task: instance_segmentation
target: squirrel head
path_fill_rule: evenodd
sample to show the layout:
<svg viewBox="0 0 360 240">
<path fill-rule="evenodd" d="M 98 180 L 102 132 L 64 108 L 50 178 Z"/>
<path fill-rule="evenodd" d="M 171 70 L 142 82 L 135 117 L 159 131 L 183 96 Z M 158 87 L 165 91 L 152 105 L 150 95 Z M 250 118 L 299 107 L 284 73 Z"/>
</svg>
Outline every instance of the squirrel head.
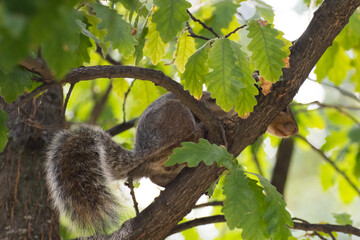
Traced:
<svg viewBox="0 0 360 240">
<path fill-rule="evenodd" d="M 285 138 L 298 133 L 298 127 L 295 119 L 291 111 L 289 106 L 285 106 L 287 107 L 279 113 L 277 115 L 275 118 L 270 124 L 267 129 L 267 132 L 273 135 L 278 137 Z"/>
</svg>

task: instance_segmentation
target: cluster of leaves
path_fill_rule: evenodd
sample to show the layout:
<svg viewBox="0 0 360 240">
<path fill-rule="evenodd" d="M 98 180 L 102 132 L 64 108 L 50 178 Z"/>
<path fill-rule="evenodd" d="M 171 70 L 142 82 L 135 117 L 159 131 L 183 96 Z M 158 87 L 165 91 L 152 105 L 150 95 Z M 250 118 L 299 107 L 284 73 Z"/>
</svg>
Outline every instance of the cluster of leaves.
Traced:
<svg viewBox="0 0 360 240">
<path fill-rule="evenodd" d="M 260 180 L 258 181 L 249 177 L 239 165 L 234 160 L 233 155 L 229 154 L 224 147 L 214 145 L 203 139 L 199 139 L 199 143 L 186 142 L 182 143 L 183 148 L 176 148 L 165 165 L 168 166 L 186 163 L 190 167 L 196 167 L 201 161 L 210 166 L 215 163 L 219 166 L 225 167 L 229 170 L 229 174 L 225 176 L 225 180 L 223 186 L 223 194 L 226 196 L 222 210 L 226 219 L 229 229 L 242 228 L 242 238 L 245 240 L 249 239 L 253 240 L 274 239 L 284 240 L 291 236 L 290 231 L 288 227 L 293 225 L 290 215 L 285 208 L 286 205 L 280 193 L 263 177 L 257 174 L 252 174 Z"/>
<path fill-rule="evenodd" d="M 186 11 L 192 6 L 187 0 L 167 1 L 163 0 L 143 1 L 114 0 L 105 5 L 91 1 L 63 1 L 53 3 L 27 3 L 26 7 L 14 4 L 10 1 L 5 1 L 0 4 L 0 9 L 2 20 L 0 26 L 0 77 L 5 80 L 0 82 L 0 94 L 8 102 L 14 101 L 24 90 L 29 91 L 37 86 L 31 79 L 36 73 L 31 74 L 19 68 L 18 64 L 29 56 L 43 58 L 56 79 L 60 80 L 72 69 L 88 63 L 92 65 L 97 62 L 103 64 L 99 58 L 94 56 L 96 49 L 100 46 L 103 56 L 110 55 L 124 64 L 148 67 L 154 66 L 175 77 L 179 75 L 184 86 L 196 97 L 200 97 L 204 83 L 222 108 L 228 110 L 234 107 L 240 115 L 248 115 L 256 104 L 255 96 L 258 92 L 254 85 L 254 79 L 250 76 L 254 69 L 259 70 L 266 79 L 273 82 L 278 80 L 284 63 L 282 59 L 289 55 L 285 47 L 290 43 L 282 38 L 282 33 L 273 28 L 270 23 L 249 19 L 246 28 L 251 44 L 246 48 L 245 44 L 222 38 L 215 38 L 205 43 L 188 36 L 184 23 L 191 19 Z M 196 12 L 201 17 L 205 17 L 205 22 L 213 27 L 215 31 L 227 33 L 242 25 L 236 21 L 235 13 L 241 1 L 228 0 L 215 3 L 207 3 Z M 262 14 L 272 21 L 274 16 L 271 7 L 259 0 L 251 1 L 258 8 L 257 17 Z M 173 60 L 174 66 L 164 66 L 163 59 Z M 125 92 L 129 84 L 122 84 L 120 92 Z M 191 26 L 196 30 L 199 25 L 192 22 Z M 198 34 L 205 33 L 202 27 Z M 211 15 L 207 19 L 204 15 Z"/>
</svg>

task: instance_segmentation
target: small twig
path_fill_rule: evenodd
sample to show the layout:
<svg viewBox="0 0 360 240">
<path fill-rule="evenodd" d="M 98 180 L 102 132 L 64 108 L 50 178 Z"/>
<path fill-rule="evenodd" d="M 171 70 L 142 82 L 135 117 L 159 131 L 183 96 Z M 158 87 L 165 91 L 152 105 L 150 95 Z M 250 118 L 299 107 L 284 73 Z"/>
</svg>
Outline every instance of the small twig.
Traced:
<svg viewBox="0 0 360 240">
<path fill-rule="evenodd" d="M 294 225 L 293 229 L 295 229 L 307 231 L 315 231 L 322 232 L 330 234 L 332 232 L 339 232 L 347 234 L 351 234 L 356 236 L 360 236 L 360 229 L 354 227 L 350 225 L 345 225 L 325 224 L 313 224 L 305 222 L 299 223 L 294 221 Z"/>
<path fill-rule="evenodd" d="M 114 59 L 108 54 L 104 57 L 105 56 L 103 56 L 101 47 L 100 47 L 97 43 L 96 48 L 97 46 L 96 51 L 100 56 L 111 64 L 114 65 L 121 65 L 123 64 L 119 61 L 117 61 Z"/>
<path fill-rule="evenodd" d="M 134 191 L 133 180 L 130 176 L 125 183 L 125 184 L 130 190 L 130 192 L 133 202 L 136 213 L 136 215 L 139 215 L 138 203 L 136 199 L 135 193 Z"/>
<path fill-rule="evenodd" d="M 200 20 L 196 18 L 191 14 L 189 10 L 186 10 L 190 17 L 194 22 L 198 22 L 200 24 L 206 29 L 212 33 L 216 38 L 220 38 L 220 37 L 211 27 L 206 25 L 205 23 Z"/>
<path fill-rule="evenodd" d="M 210 202 L 199 204 L 194 206 L 193 209 L 198 208 L 212 206 L 223 206 L 223 202 L 219 201 L 212 201 L 214 202 Z"/>
<path fill-rule="evenodd" d="M 244 25 L 243 25 L 239 27 L 238 27 L 231 32 L 225 35 L 225 38 L 227 38 L 231 35 L 237 32 L 238 30 L 243 28 L 247 26 L 245 23 Z"/>
<path fill-rule="evenodd" d="M 321 82 L 320 84 L 325 86 L 333 88 L 337 90 L 342 94 L 355 100 L 359 102 L 360 102 L 360 99 L 355 95 L 353 93 L 346 90 L 337 86 L 324 82 Z M 310 81 L 311 81 L 319 83 L 318 81 L 310 78 L 306 78 Z"/>
<path fill-rule="evenodd" d="M 357 193 L 359 195 L 360 195 L 360 191 L 356 186 L 345 173 L 344 171 L 340 170 L 333 160 L 327 157 L 323 151 L 317 148 L 308 141 L 307 139 L 300 135 L 293 135 L 303 140 L 305 142 L 315 151 L 327 162 L 340 174 Z"/>
<path fill-rule="evenodd" d="M 63 107 L 62 118 L 66 115 L 65 114 L 68 103 L 70 97 L 72 92 L 75 85 L 75 83 L 73 83 L 71 84 L 66 96 L 65 102 Z"/>
<path fill-rule="evenodd" d="M 107 89 L 106 90 L 106 91 L 99 101 L 96 103 L 91 113 L 91 116 L 89 121 L 91 124 L 95 124 L 103 109 L 108 99 L 109 95 L 111 92 L 113 86 L 112 82 L 114 81 L 112 80 L 111 80 Z"/>
<path fill-rule="evenodd" d="M 129 94 L 136 80 L 135 78 L 131 83 L 129 87 L 125 93 L 124 96 L 123 107 L 122 105 L 123 113 L 123 122 L 126 123 L 126 114 L 125 112 L 126 108 L 125 104 L 126 106 L 126 101 Z"/>
<path fill-rule="evenodd" d="M 339 112 L 347 117 L 360 127 L 360 123 L 356 118 L 346 111 L 343 109 L 356 110 L 360 110 L 360 108 L 356 107 L 348 106 L 336 105 L 332 105 L 321 103 L 317 101 L 316 101 L 309 103 L 305 104 L 301 104 L 297 103 L 294 105 L 308 105 L 315 104 L 319 106 L 319 108 L 333 108 Z"/>
<path fill-rule="evenodd" d="M 189 33 L 188 37 L 189 36 L 195 38 L 197 38 L 205 40 L 210 40 L 210 38 L 209 38 L 195 34 L 190 26 L 188 22 L 186 22 L 187 29 Z"/>
<path fill-rule="evenodd" d="M 353 106 L 349 106 L 334 104 L 328 104 L 322 103 L 318 101 L 312 101 L 314 102 L 304 103 L 292 103 L 292 105 L 310 105 L 314 104 L 319 106 L 319 108 L 334 108 L 339 109 L 337 108 L 343 109 L 341 108 L 350 110 L 359 111 L 360 109 L 360 107 Z"/>
<path fill-rule="evenodd" d="M 328 233 L 332 239 L 332 240 L 336 240 L 336 239 L 332 233 L 330 233 L 332 232 Z"/>
<path fill-rule="evenodd" d="M 131 128 L 135 126 L 135 124 L 138 119 L 139 118 L 135 118 L 127 122 L 124 122 L 115 126 L 111 128 L 106 131 L 109 135 L 114 136 Z"/>
<path fill-rule="evenodd" d="M 210 224 L 215 223 L 224 222 L 226 221 L 224 216 L 222 215 L 214 215 L 216 216 L 205 217 L 199 218 L 179 224 L 171 231 L 171 234 L 177 233 L 188 229 L 202 225 Z"/>
</svg>

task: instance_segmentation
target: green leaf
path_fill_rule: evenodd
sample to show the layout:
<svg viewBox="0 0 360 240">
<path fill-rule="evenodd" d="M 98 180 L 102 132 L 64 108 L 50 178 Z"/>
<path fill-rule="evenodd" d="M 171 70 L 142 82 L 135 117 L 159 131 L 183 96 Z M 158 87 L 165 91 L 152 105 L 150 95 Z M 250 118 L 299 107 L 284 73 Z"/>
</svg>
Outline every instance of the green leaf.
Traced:
<svg viewBox="0 0 360 240">
<path fill-rule="evenodd" d="M 329 164 L 322 164 L 320 167 L 320 176 L 321 184 L 323 188 L 325 191 L 329 189 L 331 187 L 335 185 L 336 181 L 335 175 L 335 171 L 333 167 Z"/>
<path fill-rule="evenodd" d="M 263 18 L 271 23 L 273 23 L 275 14 L 271 6 L 267 4 L 261 0 L 254 0 L 253 3 L 255 7 L 257 14 L 255 14 L 255 18 L 258 18 L 263 17 Z"/>
<path fill-rule="evenodd" d="M 254 180 L 247 177 L 241 168 L 231 169 L 229 174 L 225 178 L 225 182 L 223 188 L 223 192 L 226 196 L 222 210 L 225 216 L 229 229 L 239 228 L 243 229 L 242 234 L 243 240 L 262 240 L 267 239 L 266 229 L 266 225 L 263 220 L 264 210 L 262 206 L 265 204 L 265 197 L 262 192 L 264 189 L 257 185 L 257 181 Z"/>
<path fill-rule="evenodd" d="M 351 216 L 349 214 L 345 213 L 338 214 L 334 213 L 333 212 L 334 219 L 335 217 L 336 223 L 337 223 L 341 225 L 345 225 L 347 224 L 352 225 L 353 223 L 352 219 L 351 221 Z"/>
<path fill-rule="evenodd" d="M 340 85 L 344 81 L 349 69 L 351 68 L 350 63 L 350 59 L 349 57 L 339 43 L 335 42 L 329 47 L 319 60 L 316 65 L 315 74 L 317 75 L 317 79 L 320 81 L 326 77 L 331 81 L 335 83 L 335 85 Z"/>
<path fill-rule="evenodd" d="M 0 7 L 0 64 L 0 68 L 4 71 L 9 71 L 16 66 L 21 59 L 26 57 L 28 50 L 30 40 L 26 30 L 28 18 L 22 15 L 16 13 L 12 13 L 5 8 L 1 4 Z"/>
<path fill-rule="evenodd" d="M 138 66 L 143 57 L 143 51 L 145 43 L 145 37 L 148 33 L 148 30 L 150 30 L 146 27 L 145 26 L 141 33 L 138 39 L 138 43 L 135 48 L 135 65 Z"/>
<path fill-rule="evenodd" d="M 9 131 L 9 130 L 6 125 L 6 121 L 8 120 L 8 116 L 4 111 L 0 110 L 0 151 L 1 153 L 4 149 L 8 140 L 7 135 L 7 134 Z"/>
<path fill-rule="evenodd" d="M 220 33 L 222 28 L 227 28 L 232 20 L 233 16 L 235 15 L 237 11 L 238 5 L 234 4 L 232 0 L 223 0 L 225 1 L 220 1 L 213 5 L 215 8 L 210 19 L 206 23 L 214 29 L 218 34 Z"/>
<path fill-rule="evenodd" d="M 81 32 L 81 28 L 76 17 L 76 12 L 71 11 L 60 8 L 51 19 L 47 20 L 46 27 L 40 32 L 49 31 L 53 35 L 48 37 L 49 33 L 46 34 L 43 39 L 38 39 L 42 42 L 41 47 L 42 56 L 47 63 L 50 69 L 54 71 L 55 78 L 60 79 L 66 75 L 72 68 L 79 66 L 83 64 L 83 56 L 79 56 L 79 48 Z M 42 25 L 44 20 L 43 17 L 35 20 L 34 24 Z"/>
<path fill-rule="evenodd" d="M 245 84 L 245 88 L 240 89 L 235 107 L 235 111 L 241 116 L 245 116 L 252 112 L 254 107 L 258 103 L 255 97 L 258 93 L 258 89 L 255 86 L 256 82 L 252 75 L 252 71 L 248 62 L 246 53 L 243 52 L 240 45 L 232 41 L 231 42 L 231 46 L 234 50 L 236 59 L 236 63 L 239 67 L 241 72 L 243 75 L 241 79 L 242 83 Z"/>
<path fill-rule="evenodd" d="M 0 92 L 1 96 L 3 96 L 6 102 L 12 102 L 16 100 L 18 96 L 24 93 L 25 89 L 30 88 L 31 88 L 32 84 L 31 83 L 31 76 L 29 73 L 22 70 L 18 68 L 14 68 L 11 72 L 5 73 L 1 71 L 0 72 Z"/>
<path fill-rule="evenodd" d="M 156 24 L 152 22 L 149 19 L 149 30 L 147 36 L 146 34 L 147 41 L 145 44 L 144 49 L 145 55 L 149 57 L 154 65 L 157 65 L 165 54 L 165 48 L 167 45 L 162 40 L 158 31 L 156 31 Z"/>
<path fill-rule="evenodd" d="M 203 161 L 206 165 L 211 166 L 215 161 L 219 165 L 226 166 L 224 167 L 230 168 L 234 167 L 234 163 L 232 162 L 233 156 L 232 154 L 228 153 L 224 147 L 215 145 L 216 144 L 210 144 L 207 140 L 203 139 L 199 139 L 199 143 L 187 142 L 183 142 L 182 145 L 184 147 L 175 148 L 172 155 L 170 155 L 169 159 L 164 166 L 171 166 L 175 164 L 179 164 L 186 163 L 188 167 L 196 167 L 199 163 Z"/>
<path fill-rule="evenodd" d="M 208 63 L 209 67 L 214 70 L 205 76 L 205 83 L 209 92 L 211 92 L 211 96 L 216 99 L 216 103 L 223 109 L 227 111 L 231 110 L 237 102 L 238 94 L 240 90 L 246 86 L 242 81 L 242 79 L 244 76 L 239 66 L 234 63 L 237 61 L 235 50 L 231 47 L 231 41 L 228 39 L 222 38 L 216 40 L 212 45 L 209 52 L 209 58 Z"/>
<path fill-rule="evenodd" d="M 154 4 L 160 8 L 154 13 L 152 18 L 154 23 L 158 26 L 156 28 L 160 35 L 163 41 L 166 43 L 173 39 L 183 28 L 185 23 L 189 18 L 188 13 L 187 15 L 186 9 L 190 8 L 191 4 L 184 0 L 154 0 Z"/>
<path fill-rule="evenodd" d="M 191 37 L 187 35 L 187 32 L 183 32 L 178 40 L 178 47 L 177 45 L 175 64 L 180 72 L 183 73 L 185 70 L 185 64 L 186 64 L 189 57 L 196 51 L 194 38 Z"/>
<path fill-rule="evenodd" d="M 118 49 L 120 53 L 122 53 L 125 55 L 131 55 L 134 51 L 134 46 L 136 43 L 135 37 L 131 35 L 132 26 L 124 20 L 121 15 L 120 15 L 114 10 L 100 4 L 91 4 L 91 5 L 96 13 L 96 16 L 102 20 L 97 26 L 98 30 L 106 29 L 107 33 L 104 40 L 112 42 L 113 47 Z"/>
<path fill-rule="evenodd" d="M 209 70 L 207 65 L 208 55 L 208 42 L 200 48 L 191 56 L 189 58 L 185 66 L 185 70 L 181 77 L 182 83 L 184 85 L 184 89 L 189 90 L 192 95 L 197 98 L 201 97 L 203 89 L 203 84 L 205 80 L 204 76 L 208 73 Z"/>
<path fill-rule="evenodd" d="M 282 240 L 286 240 L 292 235 L 287 225 L 291 227 L 293 226 L 293 222 L 291 216 L 286 209 L 286 204 L 283 199 L 281 194 L 277 191 L 275 187 L 268 182 L 270 181 L 259 175 L 253 174 L 257 176 L 261 184 L 264 188 L 266 194 L 265 198 L 267 205 L 265 213 L 262 219 L 268 224 L 267 229 L 268 233 L 271 235 L 272 239 Z"/>
<path fill-rule="evenodd" d="M 252 52 L 251 60 L 254 64 L 255 68 L 260 71 L 260 75 L 264 77 L 268 81 L 272 82 L 276 82 L 282 74 L 282 69 L 285 65 L 283 59 L 287 57 L 287 54 L 281 49 L 286 45 L 283 41 L 277 38 L 281 33 L 277 30 L 271 27 L 271 23 L 266 25 L 262 22 L 253 20 L 248 23 L 247 31 L 249 31 L 248 36 L 251 40 L 247 48 Z"/>
</svg>

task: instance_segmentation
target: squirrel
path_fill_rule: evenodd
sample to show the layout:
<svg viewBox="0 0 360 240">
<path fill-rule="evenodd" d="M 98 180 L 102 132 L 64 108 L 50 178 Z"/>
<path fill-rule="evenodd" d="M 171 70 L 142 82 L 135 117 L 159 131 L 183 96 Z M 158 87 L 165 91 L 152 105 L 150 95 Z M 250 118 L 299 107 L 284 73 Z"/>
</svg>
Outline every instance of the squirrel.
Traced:
<svg viewBox="0 0 360 240">
<path fill-rule="evenodd" d="M 193 115 L 189 108 L 184 105 L 171 93 L 167 93 L 151 103 L 142 114 L 137 125 L 134 150 L 130 151 L 122 148 L 119 144 L 112 140 L 111 136 L 99 127 L 83 124 L 77 125 L 68 130 L 62 130 L 55 134 L 47 150 L 47 157 L 45 165 L 47 182 L 51 198 L 56 209 L 72 220 L 77 229 L 94 231 L 98 233 L 103 233 L 116 225 L 120 211 L 117 199 L 109 188 L 109 183 L 118 179 L 148 177 L 157 185 L 165 186 L 178 175 L 185 166 L 181 165 L 166 167 L 164 165 L 172 151 L 176 147 L 183 141 L 196 141 L 200 138 L 205 136 L 201 122 Z M 282 137 L 286 137 L 298 132 L 298 127 L 289 107 L 285 108 L 273 121 L 268 128 L 269 133 Z M 211 113 L 221 119 L 230 118 L 237 115 L 236 111 L 225 112 L 217 105 L 208 92 L 204 92 L 201 100 Z"/>
</svg>

